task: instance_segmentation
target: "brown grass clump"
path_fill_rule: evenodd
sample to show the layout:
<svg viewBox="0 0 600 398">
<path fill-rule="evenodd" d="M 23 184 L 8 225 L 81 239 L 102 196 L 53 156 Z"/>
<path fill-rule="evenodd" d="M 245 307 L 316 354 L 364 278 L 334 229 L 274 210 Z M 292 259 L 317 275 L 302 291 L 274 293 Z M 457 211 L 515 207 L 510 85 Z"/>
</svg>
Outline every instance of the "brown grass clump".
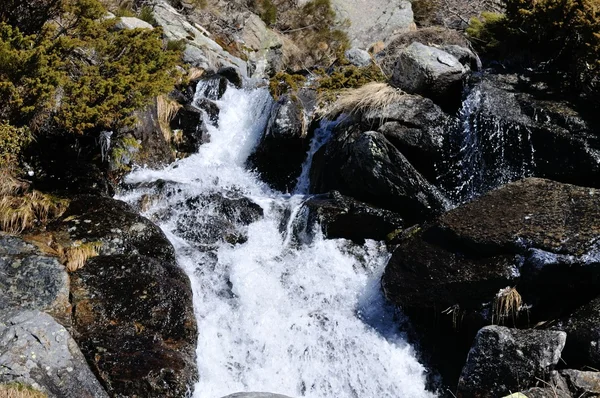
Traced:
<svg viewBox="0 0 600 398">
<path fill-rule="evenodd" d="M 492 314 L 492 325 L 495 321 L 498 324 L 502 323 L 506 318 L 511 317 L 514 324 L 522 307 L 522 300 L 521 296 L 515 287 L 508 287 L 500 290 L 494 299 L 494 306 Z"/>
<path fill-rule="evenodd" d="M 164 137 L 167 142 L 171 142 L 172 136 L 172 132 L 169 124 L 176 115 L 180 108 L 182 108 L 182 105 L 164 95 L 156 97 L 156 106 L 158 121 Z"/>
<path fill-rule="evenodd" d="M 67 271 L 72 272 L 76 271 L 84 266 L 85 262 L 90 258 L 98 256 L 100 248 L 103 245 L 99 242 L 90 242 L 88 243 L 80 243 L 76 246 L 69 247 L 65 249 L 64 254 L 64 263 Z"/>
<path fill-rule="evenodd" d="M 343 113 L 348 114 L 358 114 L 363 113 L 371 109 L 376 109 L 385 107 L 399 100 L 405 93 L 398 89 L 392 87 L 385 83 L 374 82 L 355 89 L 343 90 L 335 103 L 334 103 L 324 112 L 327 117 L 333 118 Z"/>
<path fill-rule="evenodd" d="M 41 392 L 36 390 L 31 387 L 18 383 L 13 383 L 9 384 L 4 384 L 0 385 L 0 398 L 47 398 L 47 394 Z"/>
<path fill-rule="evenodd" d="M 68 203 L 67 200 L 58 198 L 51 195 L 30 189 L 29 184 L 14 177 L 12 173 L 7 169 L 0 169 L 0 207 L 0 230 L 9 233 L 20 233 L 31 228 L 37 223 L 43 224 L 53 218 L 60 216 L 66 209 Z"/>
<path fill-rule="evenodd" d="M 71 241 L 66 233 L 64 237 L 59 233 L 54 233 L 46 232 L 44 233 L 38 233 L 24 236 L 25 240 L 36 245 L 43 253 L 52 256 L 57 257 L 62 264 L 66 267 L 67 271 L 72 272 L 76 271 L 84 266 L 86 261 L 90 258 L 98 256 L 103 243 L 97 241 L 93 242 Z"/>
</svg>

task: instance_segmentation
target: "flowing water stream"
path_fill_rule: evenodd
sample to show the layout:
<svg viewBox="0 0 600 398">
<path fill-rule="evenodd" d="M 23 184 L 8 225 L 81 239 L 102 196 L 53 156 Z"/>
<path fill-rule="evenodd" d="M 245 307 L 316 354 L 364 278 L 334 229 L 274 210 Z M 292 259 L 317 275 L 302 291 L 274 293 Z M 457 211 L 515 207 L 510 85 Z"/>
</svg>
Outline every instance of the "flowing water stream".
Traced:
<svg viewBox="0 0 600 398">
<path fill-rule="evenodd" d="M 389 255 L 383 244 L 369 240 L 362 248 L 344 240 L 325 240 L 317 227 L 307 226 L 309 239 L 297 239 L 295 225 L 302 225 L 302 203 L 307 199 L 308 163 L 293 195 L 272 191 L 253 173 L 245 168 L 245 162 L 265 127 L 272 102 L 266 89 L 243 90 L 230 87 L 217 103 L 221 110 L 217 126 L 208 126 L 211 142 L 201 146 L 199 152 L 162 170 L 139 169 L 127 177 L 127 182 L 138 187 L 123 194 L 121 198 L 132 203 L 144 203 L 144 214 L 158 223 L 175 247 L 179 264 L 188 274 L 192 284 L 199 335 L 197 354 L 199 381 L 195 387 L 194 397 L 216 398 L 239 391 L 266 391 L 294 396 L 339 398 L 348 397 L 430 397 L 435 395 L 425 390 L 426 370 L 420 365 L 398 326 L 402 321 L 400 315 L 386 305 L 380 287 L 380 278 Z M 327 138 L 328 125 L 324 124 L 316 135 L 307 160 Z"/>
</svg>

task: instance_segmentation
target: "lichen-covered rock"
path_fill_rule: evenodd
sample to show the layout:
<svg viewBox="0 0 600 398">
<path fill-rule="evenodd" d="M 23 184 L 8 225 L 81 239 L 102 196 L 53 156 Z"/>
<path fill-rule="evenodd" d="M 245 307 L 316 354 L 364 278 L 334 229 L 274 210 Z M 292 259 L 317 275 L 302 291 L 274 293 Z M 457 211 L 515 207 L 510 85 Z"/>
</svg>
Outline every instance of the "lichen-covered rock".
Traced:
<svg viewBox="0 0 600 398">
<path fill-rule="evenodd" d="M 162 231 L 146 218 L 139 215 L 126 203 L 115 199 L 93 196 L 83 195 L 74 198 L 66 211 L 60 219 L 50 227 L 51 230 L 66 233 L 71 240 L 77 240 L 85 242 L 101 242 L 100 255 L 127 254 L 138 254 L 170 262 L 174 261 L 174 249 Z"/>
<path fill-rule="evenodd" d="M 56 258 L 45 255 L 34 246 L 17 237 L 0 235 L 0 312 L 3 313 L 15 309 L 44 311 L 52 315 L 65 325 L 69 325 L 71 308 L 69 301 L 69 279 L 64 266 L 58 262 Z"/>
<path fill-rule="evenodd" d="M 118 30 L 146 29 L 153 29 L 153 26 L 149 23 L 140 19 L 133 17 L 120 17 L 118 21 L 115 25 L 114 28 Z"/>
<path fill-rule="evenodd" d="M 230 54 L 213 40 L 209 38 L 207 32 L 200 29 L 189 22 L 184 15 L 180 14 L 177 10 L 165 1 L 159 1 L 153 7 L 153 15 L 158 25 L 162 27 L 165 35 L 168 40 L 177 41 L 182 40 L 186 43 L 186 47 L 183 56 L 184 61 L 195 66 L 208 70 L 215 71 L 224 66 L 237 68 L 243 76 L 247 76 L 247 67 L 244 61 Z"/>
<path fill-rule="evenodd" d="M 269 29 L 263 20 L 256 14 L 250 13 L 245 20 L 240 36 L 244 48 L 250 61 L 255 64 L 253 77 L 263 77 L 274 74 L 282 69 L 283 65 L 283 53 L 281 49 L 283 45 L 283 39 L 274 31 Z"/>
<path fill-rule="evenodd" d="M 502 396 L 534 386 L 541 382 L 549 380 L 551 372 L 560 359 L 561 352 L 565 344 L 566 336 L 564 332 L 513 329 L 497 326 L 488 326 L 479 330 L 462 372 L 458 385 L 457 397 L 461 398 L 474 397 L 489 398 Z"/>
<path fill-rule="evenodd" d="M 192 295 L 189 279 L 173 261 L 160 260 L 141 255 L 127 254 L 96 257 L 88 260 L 85 266 L 72 274 L 71 287 L 74 336 L 92 369 L 112 396 L 121 397 L 184 397 L 197 378 L 195 355 L 197 328 L 193 314 Z"/>
<path fill-rule="evenodd" d="M 309 142 L 307 135 L 307 122 L 302 104 L 298 98 L 285 95 L 280 97 L 271 112 L 270 118 L 265 131 L 253 154 L 249 157 L 249 164 L 257 169 L 261 175 L 262 179 L 274 188 L 283 192 L 294 190 L 297 179 L 301 173 L 302 165 L 307 153 Z"/>
<path fill-rule="evenodd" d="M 564 379 L 574 397 L 595 397 L 600 396 L 600 372 L 584 371 L 580 371 L 572 369 L 567 369 L 559 371 L 559 373 Z"/>
<path fill-rule="evenodd" d="M 363 132 L 360 125 L 339 126 L 334 133 L 334 137 L 321 148 L 314 156 L 310 173 L 311 193 L 322 193 L 336 190 L 343 194 L 364 202 L 396 212 L 409 223 L 416 223 L 432 217 L 442 212 L 447 207 L 443 195 L 420 174 L 397 148 L 381 133 L 374 131 Z"/>
<path fill-rule="evenodd" d="M 438 48 L 427 46 L 415 41 L 411 45 L 401 51 L 398 56 L 391 81 L 392 84 L 409 93 L 420 94 L 433 99 L 437 103 L 445 107 L 456 106 L 460 105 L 462 89 L 467 71 L 456 57 Z"/>
<path fill-rule="evenodd" d="M 351 25 L 347 28 L 351 46 L 366 49 L 373 43 L 387 40 L 395 34 L 415 28 L 411 2 L 403 0 L 372 0 L 368 1 L 364 0 L 355 1 L 339 0 L 331 0 L 332 9 L 336 12 L 336 18 L 341 22 L 348 20 Z"/>
<path fill-rule="evenodd" d="M 345 52 L 345 56 L 350 63 L 358 67 L 364 67 L 369 66 L 372 62 L 371 55 L 366 51 L 362 49 L 356 48 L 351 48 Z"/>
<path fill-rule="evenodd" d="M 73 339 L 64 327 L 59 324 L 50 316 L 42 312 L 31 310 L 14 310 L 0 314 L 0 383 L 20 383 L 33 386 L 42 391 L 52 398 L 75 397 L 88 398 L 109 398 L 88 366 L 84 357 Z"/>
<path fill-rule="evenodd" d="M 322 229 L 325 236 L 331 239 L 342 238 L 349 239 L 358 243 L 364 243 L 364 239 L 386 240 L 391 233 L 403 228 L 403 220 L 398 214 L 384 209 L 377 208 L 344 196 L 335 191 L 328 194 L 317 195 L 310 198 L 304 205 L 308 210 L 308 227 L 311 227 L 314 222 L 318 222 Z"/>
</svg>

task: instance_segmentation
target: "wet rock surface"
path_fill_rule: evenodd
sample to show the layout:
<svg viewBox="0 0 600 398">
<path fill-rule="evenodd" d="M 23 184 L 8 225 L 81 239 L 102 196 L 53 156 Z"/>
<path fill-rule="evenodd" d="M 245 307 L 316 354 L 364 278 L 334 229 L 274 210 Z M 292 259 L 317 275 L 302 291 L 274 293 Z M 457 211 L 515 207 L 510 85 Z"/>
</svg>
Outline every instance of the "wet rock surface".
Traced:
<svg viewBox="0 0 600 398">
<path fill-rule="evenodd" d="M 50 227 L 51 230 L 66 233 L 71 240 L 79 240 L 85 242 L 101 242 L 100 255 L 127 254 L 137 254 L 151 257 L 169 262 L 174 261 L 174 251 L 172 246 L 160 229 L 150 221 L 138 214 L 127 203 L 114 199 L 95 196 L 84 195 L 73 198 L 69 207 L 60 219 Z"/>
<path fill-rule="evenodd" d="M 469 170 L 473 175 L 480 194 L 503 183 L 529 176 L 535 176 L 578 185 L 598 187 L 600 171 L 600 139 L 597 133 L 598 127 L 590 116 L 580 112 L 576 107 L 561 98 L 546 85 L 528 76 L 513 74 L 497 74 L 486 72 L 475 84 L 467 100 L 470 107 L 467 111 L 468 133 L 477 143 L 478 170 Z M 459 129 L 464 130 L 465 125 L 460 125 Z"/>
<path fill-rule="evenodd" d="M 309 144 L 309 140 L 307 136 L 307 124 L 302 103 L 297 98 L 284 95 L 280 97 L 273 109 L 266 129 L 256 149 L 249 159 L 249 164 L 257 169 L 262 179 L 274 188 L 283 192 L 292 191 L 300 174 Z"/>
<path fill-rule="evenodd" d="M 0 383 L 20 383 L 36 387 L 52 398 L 72 397 L 91 398 L 108 398 L 108 396 L 89 368 L 83 355 L 75 342 L 64 327 L 57 323 L 50 315 L 34 310 L 19 310 L 7 311 L 3 310 L 0 316 Z"/>
<path fill-rule="evenodd" d="M 364 243 L 365 239 L 386 240 L 389 235 L 402 228 L 403 220 L 399 215 L 393 212 L 371 206 L 342 195 L 335 191 L 328 194 L 317 195 L 309 199 L 305 204 L 308 209 L 308 226 L 319 223 L 325 236 L 331 239 L 340 238 L 349 239 L 358 243 Z"/>
<path fill-rule="evenodd" d="M 186 215 L 177 219 L 177 229 L 183 238 L 197 243 L 200 247 L 209 248 L 213 245 L 223 241 L 235 244 L 247 241 L 246 231 L 243 227 L 248 225 L 262 217 L 263 213 L 262 207 L 245 197 L 231 192 L 230 197 L 217 193 L 211 195 L 192 197 L 181 204 L 180 211 L 185 209 Z"/>
<path fill-rule="evenodd" d="M 63 265 L 55 258 L 44 254 L 33 245 L 13 236 L 0 235 L 0 296 L 0 314 L 17 309 L 42 311 L 50 313 L 65 325 L 69 325 L 71 306 L 69 302 L 69 278 Z"/>
<path fill-rule="evenodd" d="M 600 213 L 598 192 L 594 189 L 574 186 L 541 179 L 531 178 L 507 185 L 446 213 L 435 222 L 407 230 L 401 236 L 383 275 L 382 284 L 386 297 L 401 308 L 411 318 L 423 341 L 424 351 L 433 353 L 431 360 L 452 386 L 456 371 L 476 332 L 486 324 L 495 323 L 528 327 L 567 315 L 599 294 L 598 281 L 600 271 L 595 240 Z M 513 310 L 504 311 L 506 303 L 513 303 Z"/>
<path fill-rule="evenodd" d="M 395 211 L 409 223 L 419 222 L 442 212 L 446 205 L 443 196 L 415 169 L 401 152 L 379 132 L 373 131 L 363 132 L 356 124 L 334 130 L 334 137 L 315 154 L 310 174 L 311 180 L 311 192 L 320 193 L 336 190 L 343 194 L 376 206 Z"/>
<path fill-rule="evenodd" d="M 479 331 L 462 372 L 458 385 L 457 397 L 495 397 L 502 396 L 531 387 L 550 379 L 550 372 L 560 359 L 560 354 L 565 344 L 566 334 L 562 332 L 511 329 L 498 326 L 487 326 Z"/>
<path fill-rule="evenodd" d="M 189 279 L 175 263 L 145 256 L 128 254 L 96 257 L 88 260 L 85 266 L 72 274 L 71 287 L 74 336 L 92 369 L 111 396 L 183 397 L 197 378 L 195 355 L 197 332 L 192 306 L 192 296 Z"/>
</svg>

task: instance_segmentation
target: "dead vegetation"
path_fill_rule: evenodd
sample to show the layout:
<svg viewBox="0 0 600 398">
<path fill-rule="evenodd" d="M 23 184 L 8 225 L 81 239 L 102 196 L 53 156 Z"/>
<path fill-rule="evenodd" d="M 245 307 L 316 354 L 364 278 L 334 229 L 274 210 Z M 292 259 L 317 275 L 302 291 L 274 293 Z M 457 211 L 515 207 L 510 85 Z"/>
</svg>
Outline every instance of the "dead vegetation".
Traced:
<svg viewBox="0 0 600 398">
<path fill-rule="evenodd" d="M 29 242 L 34 244 L 44 253 L 51 256 L 57 257 L 69 272 L 73 272 L 83 267 L 88 259 L 99 255 L 102 243 L 97 241 L 91 242 L 75 241 L 71 241 L 68 236 L 58 233 L 44 232 L 33 234 L 25 235 L 24 239 Z"/>
<path fill-rule="evenodd" d="M 47 395 L 44 393 L 36 390 L 31 387 L 24 385 L 20 383 L 12 383 L 8 384 L 0 384 L 0 398 L 47 398 Z"/>
<path fill-rule="evenodd" d="M 330 118 L 334 118 L 341 114 L 360 114 L 372 109 L 381 109 L 399 100 L 405 93 L 401 90 L 392 87 L 386 83 L 377 82 L 373 82 L 364 85 L 358 88 L 342 90 L 337 100 L 328 108 L 323 112 Z"/>
<path fill-rule="evenodd" d="M 58 217 L 65 211 L 68 204 L 67 200 L 31 189 L 28 182 L 15 178 L 13 174 L 10 170 L 4 168 L 0 170 L 0 205 L 0 230 L 13 234 L 21 233 L 34 227 L 34 226 L 47 223 L 51 219 Z"/>
<path fill-rule="evenodd" d="M 506 319 L 511 318 L 513 325 L 517 319 L 523 304 L 521 296 L 515 287 L 507 287 L 500 290 L 494 299 L 492 315 L 492 324 L 499 324 L 504 323 Z"/>
</svg>

